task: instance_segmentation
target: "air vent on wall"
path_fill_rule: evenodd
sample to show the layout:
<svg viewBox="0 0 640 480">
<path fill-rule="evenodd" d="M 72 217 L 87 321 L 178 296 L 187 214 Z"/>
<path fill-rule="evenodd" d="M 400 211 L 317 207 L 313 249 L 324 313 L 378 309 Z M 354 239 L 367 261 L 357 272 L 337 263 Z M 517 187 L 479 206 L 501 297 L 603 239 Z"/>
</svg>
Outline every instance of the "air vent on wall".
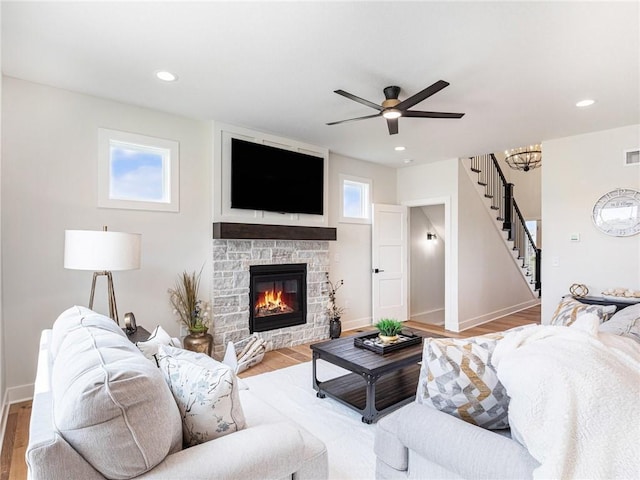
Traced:
<svg viewBox="0 0 640 480">
<path fill-rule="evenodd" d="M 626 166 L 630 166 L 634 165 L 636 166 L 640 165 L 640 149 L 635 149 L 631 150 L 626 150 L 624 153 L 624 165 Z"/>
</svg>

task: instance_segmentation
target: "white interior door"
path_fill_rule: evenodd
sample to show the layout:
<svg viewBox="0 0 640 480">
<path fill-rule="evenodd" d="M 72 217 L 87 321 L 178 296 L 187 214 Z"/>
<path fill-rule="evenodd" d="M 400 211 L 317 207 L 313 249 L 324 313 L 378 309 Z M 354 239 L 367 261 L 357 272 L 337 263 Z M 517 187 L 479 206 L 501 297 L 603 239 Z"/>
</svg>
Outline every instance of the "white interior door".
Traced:
<svg viewBox="0 0 640 480">
<path fill-rule="evenodd" d="M 408 210 L 407 206 L 377 204 L 373 205 L 372 239 L 372 298 L 373 302 L 372 313 L 373 324 L 383 318 L 392 318 L 403 321 L 408 319 L 408 269 L 407 258 Z"/>
</svg>

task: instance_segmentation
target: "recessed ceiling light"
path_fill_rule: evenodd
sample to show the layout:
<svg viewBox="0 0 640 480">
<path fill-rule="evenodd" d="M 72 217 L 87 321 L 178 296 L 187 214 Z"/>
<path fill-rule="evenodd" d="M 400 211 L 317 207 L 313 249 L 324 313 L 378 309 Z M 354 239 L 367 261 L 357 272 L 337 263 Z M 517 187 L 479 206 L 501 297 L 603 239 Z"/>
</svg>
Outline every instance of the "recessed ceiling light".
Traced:
<svg viewBox="0 0 640 480">
<path fill-rule="evenodd" d="M 403 146 L 396 146 L 395 149 L 397 151 L 404 151 L 405 149 L 405 147 Z"/>
<path fill-rule="evenodd" d="M 594 100 L 590 99 L 585 99 L 576 103 L 576 106 L 579 107 L 585 107 L 593 105 L 595 102 Z"/>
<path fill-rule="evenodd" d="M 415 160 L 408 158 L 406 159 L 405 159 L 402 161 L 406 164 L 409 164 L 413 162 Z"/>
<path fill-rule="evenodd" d="M 157 71 L 156 73 L 156 77 L 161 80 L 164 81 L 169 82 L 173 82 L 177 80 L 178 79 L 177 75 L 174 74 L 168 71 Z"/>
</svg>

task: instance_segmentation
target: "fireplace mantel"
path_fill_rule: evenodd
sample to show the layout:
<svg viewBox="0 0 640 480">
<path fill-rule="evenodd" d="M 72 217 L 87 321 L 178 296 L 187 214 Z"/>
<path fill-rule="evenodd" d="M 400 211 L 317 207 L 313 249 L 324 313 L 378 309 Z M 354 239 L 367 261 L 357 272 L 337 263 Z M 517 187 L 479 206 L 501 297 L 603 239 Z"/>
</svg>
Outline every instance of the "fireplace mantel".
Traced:
<svg viewBox="0 0 640 480">
<path fill-rule="evenodd" d="M 213 239 L 265 239 L 288 240 L 308 240 L 335 241 L 337 238 L 337 232 L 336 228 L 328 227 L 319 227 L 276 225 L 221 222 L 213 223 Z"/>
</svg>

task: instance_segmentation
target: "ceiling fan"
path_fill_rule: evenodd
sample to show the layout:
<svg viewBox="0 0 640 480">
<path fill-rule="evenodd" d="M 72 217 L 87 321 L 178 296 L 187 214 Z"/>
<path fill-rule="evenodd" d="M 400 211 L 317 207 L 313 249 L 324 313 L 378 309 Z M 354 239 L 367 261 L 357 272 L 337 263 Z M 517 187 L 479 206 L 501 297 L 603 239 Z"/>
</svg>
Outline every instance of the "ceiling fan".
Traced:
<svg viewBox="0 0 640 480">
<path fill-rule="evenodd" d="M 430 86 L 410 97 L 402 101 L 397 98 L 402 88 L 395 86 L 389 86 L 383 89 L 385 100 L 379 105 L 349 93 L 343 90 L 336 90 L 333 92 L 379 111 L 377 114 L 360 117 L 328 123 L 326 125 L 334 125 L 359 120 L 367 119 L 382 116 L 387 120 L 387 124 L 390 136 L 398 133 L 398 117 L 405 117 L 434 118 L 451 118 L 458 119 L 465 115 L 462 113 L 453 113 L 421 111 L 409 110 L 409 108 L 428 98 L 449 85 L 447 81 L 439 80 Z"/>
</svg>

